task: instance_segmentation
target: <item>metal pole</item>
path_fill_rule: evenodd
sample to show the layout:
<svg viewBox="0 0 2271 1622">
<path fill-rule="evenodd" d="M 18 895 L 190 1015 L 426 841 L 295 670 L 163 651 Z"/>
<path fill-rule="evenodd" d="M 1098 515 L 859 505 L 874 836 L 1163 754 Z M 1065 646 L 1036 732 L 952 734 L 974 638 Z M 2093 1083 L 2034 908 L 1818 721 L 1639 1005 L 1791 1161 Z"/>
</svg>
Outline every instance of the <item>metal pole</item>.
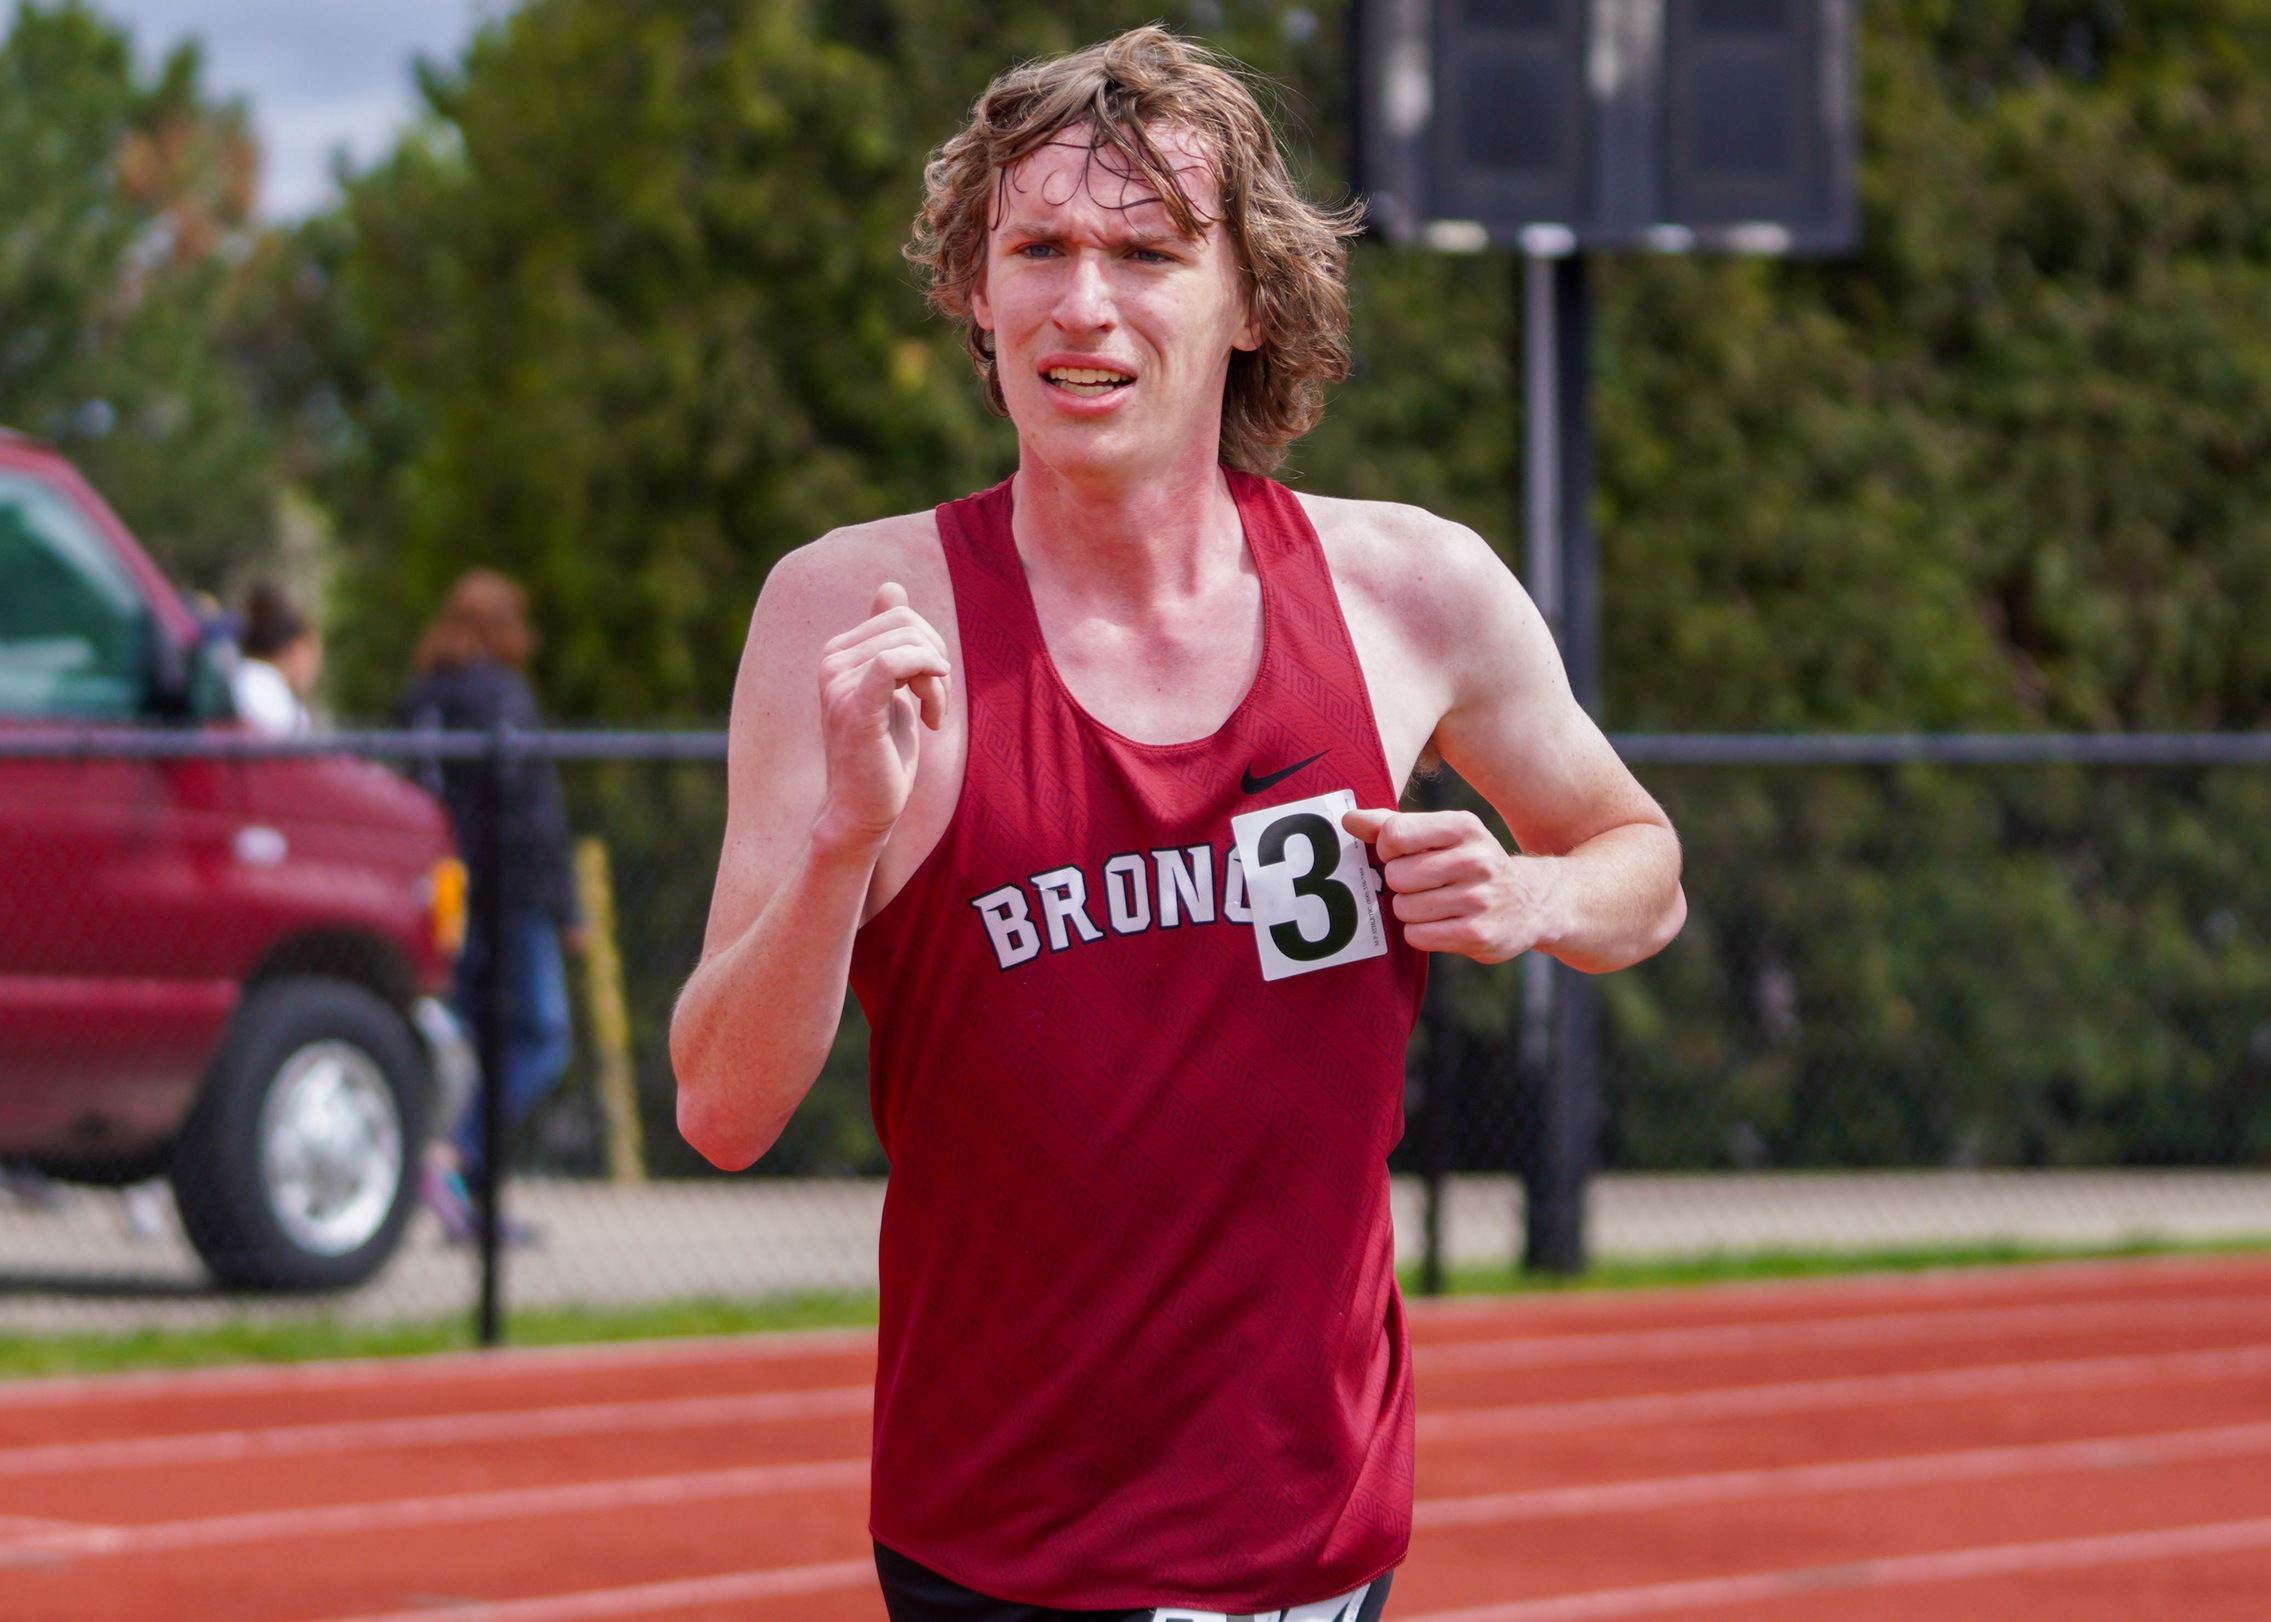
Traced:
<svg viewBox="0 0 2271 1622">
<path fill-rule="evenodd" d="M 1589 261 L 1580 254 L 1552 261 L 1557 433 L 1556 514 L 1560 554 L 1558 631 L 1572 688 L 1579 703 L 1598 720 L 1600 713 L 1599 610 L 1598 558 L 1590 505 L 1593 482 L 1593 451 L 1590 410 L 1590 359 L 1592 320 Z"/>
<path fill-rule="evenodd" d="M 1594 1164 L 1598 1133 L 1598 996 L 1590 977 L 1557 964 L 1558 987 L 1552 1041 L 1556 1056 L 1544 1127 L 1549 1149 L 1534 1217 L 1526 1229 L 1525 1266 L 1534 1271 L 1566 1276 L 1581 1274 L 1588 1268 L 1587 1195 Z"/>
<path fill-rule="evenodd" d="M 1599 593 L 1597 547 L 1591 519 L 1593 456 L 1590 408 L 1591 303 L 1588 260 L 1574 254 L 1554 266 L 1554 311 L 1559 459 L 1562 647 L 1573 695 L 1597 720 L 1600 714 Z M 1598 999 L 1593 979 L 1564 965 L 1556 965 L 1552 1082 L 1546 1094 L 1545 1136 L 1549 1149 L 1539 1214 L 1529 1225 L 1526 1264 L 1541 1271 L 1572 1276 L 1587 1266 L 1586 1202 L 1596 1153 L 1598 1124 Z"/>
<path fill-rule="evenodd" d="M 1566 253 L 1527 253 L 1521 265 L 1524 308 L 1525 578 L 1533 599 L 1558 640 L 1576 699 L 1597 716 L 1599 707 L 1597 562 L 1590 520 L 1592 457 L 1589 409 L 1590 298 L 1585 258 Z M 1584 1212 L 1597 1118 L 1597 1003 L 1588 978 L 1533 952 L 1523 960 L 1521 1065 L 1535 1106 L 1533 1139 L 1524 1163 L 1524 1267 L 1565 1275 L 1582 1271 L 1586 1261 Z"/>
<path fill-rule="evenodd" d="M 1444 1221 L 1446 1176 L 1452 1160 L 1458 1076 L 1463 1055 L 1453 999 L 1455 958 L 1448 954 L 1429 954 L 1427 978 L 1421 1013 L 1426 1038 L 1421 1149 L 1424 1195 L 1421 1293 L 1431 1296 L 1443 1294 L 1445 1286 Z M 1422 807 L 1433 812 L 1448 808 L 1450 801 L 1445 767 L 1435 777 L 1419 779 L 1417 797 Z"/>
<path fill-rule="evenodd" d="M 1424 1240 L 1421 1274 L 1421 1294 L 1432 1296 L 1444 1293 L 1444 1189 L 1449 1160 L 1452 1104 L 1451 1087 L 1456 1039 L 1450 1010 L 1448 959 L 1439 954 L 1429 963 L 1429 975 L 1422 1012 L 1429 1036 L 1425 1099 Z"/>
<path fill-rule="evenodd" d="M 1524 517 L 1523 580 L 1530 596 L 1559 642 L 1562 634 L 1561 537 L 1561 461 L 1555 284 L 1557 259 L 1526 253 L 1520 261 L 1524 344 Z"/>
<path fill-rule="evenodd" d="M 478 1042 L 481 1059 L 482 1156 L 476 1196 L 481 1273 L 476 1331 L 479 1346 L 494 1347 L 502 1343 L 502 1195 L 506 1129 L 503 1072 L 506 1019 L 504 837 L 505 778 L 510 744 L 509 729 L 501 725 L 490 734 L 490 747 L 482 764 L 483 778 L 480 862 L 475 884 L 482 952 L 477 988 Z"/>
<path fill-rule="evenodd" d="M 1555 257 L 1526 252 L 1519 261 L 1519 292 L 1523 315 L 1523 575 L 1525 587 L 1558 644 L 1561 639 L 1561 459 L 1555 305 Z M 1549 1161 L 1545 1099 L 1552 1083 L 1555 962 L 1534 951 L 1522 959 L 1519 1077 L 1533 1104 L 1531 1140 L 1521 1146 L 1524 1201 L 1525 1266 L 1536 1266 L 1534 1239 L 1544 1201 L 1544 1170 Z"/>
</svg>

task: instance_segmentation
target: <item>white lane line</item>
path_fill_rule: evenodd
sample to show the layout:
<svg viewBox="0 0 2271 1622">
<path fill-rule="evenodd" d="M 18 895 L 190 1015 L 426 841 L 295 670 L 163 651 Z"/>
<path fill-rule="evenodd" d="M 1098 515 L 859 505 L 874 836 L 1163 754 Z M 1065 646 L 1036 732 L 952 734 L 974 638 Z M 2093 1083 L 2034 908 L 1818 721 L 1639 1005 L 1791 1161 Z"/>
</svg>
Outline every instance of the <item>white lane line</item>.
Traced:
<svg viewBox="0 0 2271 1622">
<path fill-rule="evenodd" d="M 439 1383 L 513 1381 L 555 1374 L 767 1362 L 805 1358 L 872 1357 L 876 1346 L 873 1328 L 757 1332 L 667 1340 L 553 1346 L 107 1374 L 39 1377 L 0 1384 L 0 1409 L 53 1407 L 78 1403 L 233 1395 L 249 1392 L 322 1391 Z"/>
<path fill-rule="evenodd" d="M 11 1556 L 21 1547 L 28 1547 L 41 1538 L 75 1535 L 99 1529 L 80 1523 L 0 1514 L 0 1565 L 11 1563 Z"/>
<path fill-rule="evenodd" d="M 858 1588 L 876 1583 L 872 1558 L 742 1572 L 559 1595 L 438 1608 L 434 1606 L 341 1619 L 337 1622 L 574 1622 Z"/>
<path fill-rule="evenodd" d="M 661 1399 L 47 1444 L 0 1450 L 0 1479 L 496 1442 L 664 1431 L 866 1414 L 873 1393 L 862 1385 L 812 1390 Z M 1448 1440 L 1886 1404 L 1913 1400 L 2098 1388 L 2156 1382 L 2236 1379 L 2271 1372 L 2271 1345 L 2228 1350 L 2011 1364 L 1504 1406 L 1430 1410 L 1417 1420 L 1421 1439 Z"/>
<path fill-rule="evenodd" d="M 0 1540 L 57 1529 L 70 1529 L 80 1524 L 26 1516 L 0 1514 Z"/>
<path fill-rule="evenodd" d="M 1991 1546 L 1863 1561 L 1841 1566 L 1787 1570 L 1590 1592 L 1423 1614 L 1407 1622 L 1594 1622 L 1860 1589 L 1901 1587 L 2250 1552 L 2271 1547 L 2271 1518 L 2093 1537 Z M 575 1622 L 864 1587 L 874 1580 L 872 1563 L 864 1559 L 788 1568 L 777 1568 L 452 1608 L 444 1613 L 429 1607 L 338 1619 L 342 1622 L 434 1622 L 439 1614 L 458 1622 Z"/>
<path fill-rule="evenodd" d="M 1723 1504 L 1827 1492 L 1857 1492 L 1986 1481 L 2085 1470 L 2123 1470 L 2271 1454 L 2271 1423 L 1792 1466 L 1753 1469 L 1421 1500 L 1415 1507 L 1415 1527 L 1425 1529 L 1488 1525 Z"/>
<path fill-rule="evenodd" d="M 2000 1545 L 1864 1560 L 1837 1566 L 1795 1569 L 1613 1589 L 1433 1612 L 1407 1618 L 1401 1622 L 1595 1622 L 1858 1590 L 1906 1587 L 2250 1552 L 2271 1548 L 2271 1517 L 2089 1537 Z"/>
<path fill-rule="evenodd" d="M 762 1466 L 225 1515 L 127 1526 L 0 1519 L 0 1565 L 34 1559 L 137 1555 L 304 1537 L 343 1535 L 690 1503 L 772 1493 L 865 1487 L 869 1471 L 865 1457 L 780 1466 Z M 1878 1490 L 2089 1469 L 2125 1469 L 2271 1453 L 2271 1423 L 1846 1462 L 1662 1478 L 1419 1501 L 1414 1524 L 1423 1529 L 1640 1511 L 1828 1491 Z"/>
<path fill-rule="evenodd" d="M 133 1556 L 319 1536 L 354 1535 L 561 1515 L 662 1507 L 760 1495 L 866 1487 L 869 1465 L 864 1458 L 764 1466 L 243 1513 L 134 1525 L 52 1525 L 8 1538 L 0 1526 L 0 1566 L 102 1556 Z"/>
<path fill-rule="evenodd" d="M 1458 1441 L 1479 1437 L 1587 1430 L 1942 1400 L 2074 1391 L 2160 1383 L 2198 1383 L 2271 1375 L 2271 1344 L 2221 1350 L 1974 1366 L 1950 1369 L 1499 1406 L 1435 1410 L 1419 1415 L 1416 1432 L 1420 1440 Z"/>
<path fill-rule="evenodd" d="M 869 1461 L 857 1458 L 782 1466 L 766 1466 L 215 1516 L 125 1527 L 0 1518 L 0 1564 L 56 1558 L 138 1555 L 303 1537 L 354 1534 L 671 1505 L 772 1493 L 864 1487 Z M 2271 1452 L 2270 1424 L 1722 1473 L 1429 1500 L 1417 1504 L 1414 1524 L 1423 1529 L 1639 1511 L 1819 1492 L 1877 1490 L 2088 1469 L 2124 1469 Z"/>
<path fill-rule="evenodd" d="M 872 1406 L 872 1388 L 861 1385 L 810 1390 L 598 1403 L 534 1409 L 448 1414 L 34 1445 L 0 1450 L 0 1479 L 95 1471 L 457 1445 L 480 1441 L 515 1441 L 673 1430 L 866 1414 Z"/>
<path fill-rule="evenodd" d="M 2116 1330 L 2144 1334 L 2271 1321 L 2271 1296 L 2199 1297 L 2145 1307 L 2135 1303 L 2101 1303 L 1848 1316 L 1520 1338 L 1471 1339 L 1414 1346 L 1415 1364 L 1423 1372 L 1685 1359 L 1755 1353 L 1898 1346 Z"/>
</svg>

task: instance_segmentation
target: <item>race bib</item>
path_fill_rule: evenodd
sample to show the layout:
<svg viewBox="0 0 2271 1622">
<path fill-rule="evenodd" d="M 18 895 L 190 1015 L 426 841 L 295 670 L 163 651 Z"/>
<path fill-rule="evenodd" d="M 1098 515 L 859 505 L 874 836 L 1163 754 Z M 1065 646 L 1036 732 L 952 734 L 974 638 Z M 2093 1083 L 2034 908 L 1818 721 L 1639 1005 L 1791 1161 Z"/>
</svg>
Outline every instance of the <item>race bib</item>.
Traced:
<svg viewBox="0 0 2271 1622">
<path fill-rule="evenodd" d="M 1342 827 L 1342 816 L 1357 808 L 1354 793 L 1346 789 L 1233 817 L 1231 825 L 1265 982 L 1385 955 L 1387 947 L 1377 896 L 1377 878 L 1364 844 Z"/>
<path fill-rule="evenodd" d="M 1194 1610 L 1177 1607 L 1159 1607 L 1152 1612 L 1151 1622 L 1352 1622 L 1360 1615 L 1371 1584 L 1333 1599 L 1294 1607 L 1280 1611 L 1269 1611 L 1247 1615 Z"/>
</svg>

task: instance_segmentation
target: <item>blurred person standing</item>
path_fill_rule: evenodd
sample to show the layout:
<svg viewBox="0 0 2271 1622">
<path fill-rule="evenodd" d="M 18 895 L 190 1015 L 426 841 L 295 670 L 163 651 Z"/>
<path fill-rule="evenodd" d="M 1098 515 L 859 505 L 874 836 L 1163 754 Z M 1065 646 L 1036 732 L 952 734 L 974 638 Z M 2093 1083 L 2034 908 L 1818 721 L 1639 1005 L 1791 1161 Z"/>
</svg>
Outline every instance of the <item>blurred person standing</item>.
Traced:
<svg viewBox="0 0 2271 1622">
<path fill-rule="evenodd" d="M 278 582 L 266 579 L 255 582 L 248 594 L 238 643 L 242 656 L 231 683 L 237 716 L 257 731 L 272 736 L 304 735 L 311 727 L 308 703 L 323 665 L 324 650 L 320 630 Z"/>
<path fill-rule="evenodd" d="M 508 1134 L 559 1081 L 572 1057 L 572 1038 L 562 951 L 581 945 L 581 923 L 560 785 L 552 763 L 518 758 L 497 774 L 501 795 L 498 857 L 492 871 L 483 829 L 489 762 L 455 760 L 441 765 L 438 786 L 469 869 L 471 922 L 458 968 L 456 1002 L 469 1027 L 478 1021 L 477 995 L 492 946 L 485 933 L 492 885 L 501 890 L 502 938 L 499 947 L 505 1005 L 501 1081 Z M 484 732 L 503 726 L 533 731 L 543 724 L 523 668 L 535 647 L 522 588 L 495 570 L 475 569 L 456 580 L 414 654 L 415 679 L 399 705 L 400 720 L 413 728 Z M 487 1151 L 477 1099 L 444 1100 L 441 1120 L 456 1122 L 428 1151 L 420 1192 L 450 1238 L 471 1239 L 475 1223 L 467 1184 L 478 1181 Z M 507 1241 L 525 1242 L 528 1230 L 507 1224 Z"/>
</svg>

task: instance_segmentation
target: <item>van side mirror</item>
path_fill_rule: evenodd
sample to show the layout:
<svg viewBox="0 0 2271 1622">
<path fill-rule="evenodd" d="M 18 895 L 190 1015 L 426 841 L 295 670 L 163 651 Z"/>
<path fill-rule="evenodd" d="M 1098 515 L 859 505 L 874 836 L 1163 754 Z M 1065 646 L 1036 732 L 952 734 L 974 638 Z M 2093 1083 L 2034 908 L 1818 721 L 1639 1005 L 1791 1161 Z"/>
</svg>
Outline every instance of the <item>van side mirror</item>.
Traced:
<svg viewBox="0 0 2271 1622">
<path fill-rule="evenodd" d="M 199 724 L 235 719 L 234 680 L 240 652 L 233 638 L 217 627 L 206 628 L 191 651 L 188 682 L 189 720 Z"/>
<path fill-rule="evenodd" d="M 146 683 L 145 712 L 159 719 L 178 719 L 186 714 L 190 682 L 189 668 L 192 651 L 166 633 L 156 614 L 144 608 L 139 615 L 138 636 L 142 651 L 141 661 Z"/>
<path fill-rule="evenodd" d="M 195 725 L 232 718 L 235 713 L 232 687 L 239 651 L 221 625 L 202 625 L 195 641 L 185 644 L 166 634 L 153 613 L 143 619 L 148 679 L 148 713 L 158 719 Z"/>
</svg>

